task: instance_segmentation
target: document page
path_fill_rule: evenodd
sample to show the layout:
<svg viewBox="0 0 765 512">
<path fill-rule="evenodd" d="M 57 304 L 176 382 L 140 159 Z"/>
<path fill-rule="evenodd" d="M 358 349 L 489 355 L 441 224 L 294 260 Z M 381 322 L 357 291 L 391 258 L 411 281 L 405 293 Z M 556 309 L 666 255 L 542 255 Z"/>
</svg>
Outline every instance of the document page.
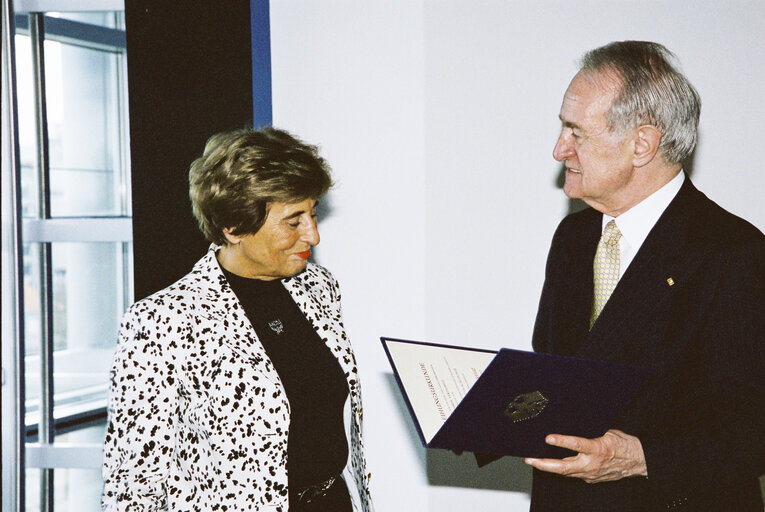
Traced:
<svg viewBox="0 0 765 512">
<path fill-rule="evenodd" d="M 494 358 L 497 353 L 471 350 L 467 348 L 437 346 L 420 343 L 383 339 L 396 371 L 405 391 L 420 427 L 426 443 L 430 442 L 443 424 Z"/>
</svg>

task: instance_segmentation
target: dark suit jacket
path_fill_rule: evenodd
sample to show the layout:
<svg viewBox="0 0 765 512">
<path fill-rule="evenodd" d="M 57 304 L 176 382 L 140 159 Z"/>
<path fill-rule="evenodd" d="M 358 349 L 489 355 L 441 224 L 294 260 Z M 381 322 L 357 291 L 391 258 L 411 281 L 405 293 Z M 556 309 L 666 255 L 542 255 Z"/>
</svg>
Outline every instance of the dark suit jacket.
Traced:
<svg viewBox="0 0 765 512">
<path fill-rule="evenodd" d="M 653 367 L 657 373 L 612 427 L 640 438 L 645 454 L 649 477 L 632 477 L 609 483 L 587 484 L 579 480 L 535 471 L 531 511 L 679 510 L 732 511 L 763 511 L 758 479 L 765 469 L 765 237 L 757 228 L 717 206 L 687 181 L 655 225 L 619 283 L 591 331 L 587 328 L 593 293 L 592 264 L 601 229 L 602 215 L 591 208 L 564 218 L 555 233 L 547 263 L 546 276 L 534 332 L 533 347 L 537 351 Z"/>
</svg>

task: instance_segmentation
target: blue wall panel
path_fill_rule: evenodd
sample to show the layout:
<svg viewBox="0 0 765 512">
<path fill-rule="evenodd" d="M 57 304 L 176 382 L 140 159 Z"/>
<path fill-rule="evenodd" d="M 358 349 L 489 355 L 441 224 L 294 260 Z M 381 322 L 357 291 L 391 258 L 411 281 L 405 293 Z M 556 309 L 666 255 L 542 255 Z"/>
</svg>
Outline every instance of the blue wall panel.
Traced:
<svg viewBox="0 0 765 512">
<path fill-rule="evenodd" d="M 253 124 L 255 128 L 272 125 L 272 100 L 271 75 L 270 19 L 269 0 L 251 0 L 251 30 L 252 64 L 253 108 Z"/>
</svg>

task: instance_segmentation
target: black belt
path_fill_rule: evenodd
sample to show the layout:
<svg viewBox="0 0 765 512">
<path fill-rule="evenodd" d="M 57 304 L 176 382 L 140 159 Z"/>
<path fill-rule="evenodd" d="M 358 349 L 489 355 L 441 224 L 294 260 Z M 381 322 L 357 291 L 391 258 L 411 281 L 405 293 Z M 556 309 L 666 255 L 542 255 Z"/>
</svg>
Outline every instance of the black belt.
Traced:
<svg viewBox="0 0 765 512">
<path fill-rule="evenodd" d="M 338 478 L 337 476 L 334 476 L 325 481 L 305 487 L 298 488 L 296 494 L 298 498 L 298 503 L 309 503 L 316 498 L 325 496 L 328 491 Z"/>
</svg>

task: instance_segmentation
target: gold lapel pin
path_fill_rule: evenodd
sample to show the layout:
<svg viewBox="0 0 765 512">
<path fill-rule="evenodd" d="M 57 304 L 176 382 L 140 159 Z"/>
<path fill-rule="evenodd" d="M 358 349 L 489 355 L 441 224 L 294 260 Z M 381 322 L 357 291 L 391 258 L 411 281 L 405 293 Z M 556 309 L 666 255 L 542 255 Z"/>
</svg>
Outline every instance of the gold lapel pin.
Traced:
<svg viewBox="0 0 765 512">
<path fill-rule="evenodd" d="M 669 286 L 673 286 L 674 285 L 674 281 L 671 277 L 667 279 L 667 282 Z"/>
</svg>

